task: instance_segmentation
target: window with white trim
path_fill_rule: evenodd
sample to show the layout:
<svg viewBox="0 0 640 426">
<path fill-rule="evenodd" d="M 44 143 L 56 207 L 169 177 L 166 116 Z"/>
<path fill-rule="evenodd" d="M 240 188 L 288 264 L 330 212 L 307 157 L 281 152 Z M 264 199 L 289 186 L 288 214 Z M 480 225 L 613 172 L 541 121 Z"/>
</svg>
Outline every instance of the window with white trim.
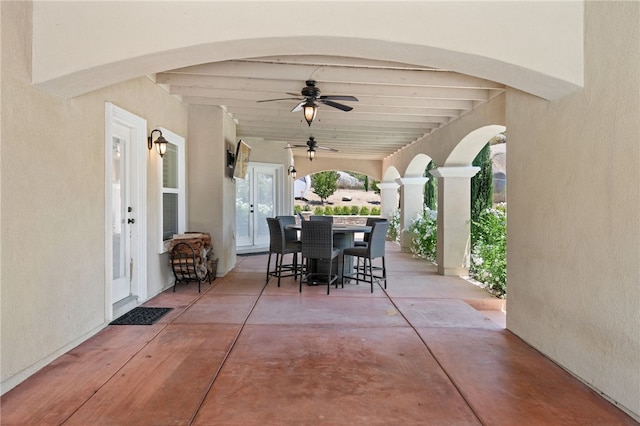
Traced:
<svg viewBox="0 0 640 426">
<path fill-rule="evenodd" d="M 186 228 L 186 216 L 185 141 L 182 137 L 160 127 L 162 134 L 168 142 L 166 152 L 160 161 L 158 161 L 159 167 L 158 171 L 160 192 L 159 203 L 159 231 L 160 253 L 167 252 L 168 242 L 175 234 L 184 233 Z"/>
</svg>

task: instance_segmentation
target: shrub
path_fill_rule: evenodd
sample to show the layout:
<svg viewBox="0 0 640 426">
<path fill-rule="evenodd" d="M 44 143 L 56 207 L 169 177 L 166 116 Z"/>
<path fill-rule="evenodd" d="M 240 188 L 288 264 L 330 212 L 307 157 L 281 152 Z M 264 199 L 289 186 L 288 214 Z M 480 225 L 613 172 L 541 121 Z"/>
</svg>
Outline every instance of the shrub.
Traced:
<svg viewBox="0 0 640 426">
<path fill-rule="evenodd" d="M 413 220 L 408 229 L 412 236 L 411 251 L 415 256 L 432 262 L 436 262 L 436 254 L 437 242 L 436 238 L 437 232 L 437 212 L 425 206 L 423 213 Z"/>
<path fill-rule="evenodd" d="M 350 207 L 350 215 L 358 215 L 360 211 L 360 207 L 355 205 Z"/>
<path fill-rule="evenodd" d="M 390 223 L 387 235 L 388 239 L 392 241 L 399 242 L 400 240 L 400 211 L 396 209 L 391 214 L 389 221 Z M 374 207 L 371 214 L 376 208 Z"/>
<path fill-rule="evenodd" d="M 381 212 L 380 208 L 378 207 L 373 207 L 372 206 L 370 215 L 375 216 L 380 216 Z"/>
<path fill-rule="evenodd" d="M 370 211 L 368 207 L 366 206 L 362 206 L 360 209 L 359 215 L 366 216 L 370 215 Z"/>
<path fill-rule="evenodd" d="M 334 213 L 334 208 L 331 206 L 325 206 L 324 209 L 324 215 L 333 215 Z"/>
<path fill-rule="evenodd" d="M 320 216 L 324 215 L 324 208 L 319 206 L 314 209 L 314 215 Z"/>
<path fill-rule="evenodd" d="M 309 205 L 304 205 L 302 209 L 302 210 L 306 212 L 311 211 L 311 209 Z"/>
<path fill-rule="evenodd" d="M 295 215 L 296 215 L 302 211 L 302 207 L 299 205 L 295 205 L 293 211 Z"/>
<path fill-rule="evenodd" d="M 506 297 L 506 227 L 507 223 L 506 206 L 500 205 L 495 208 L 485 209 L 480 215 L 477 221 L 472 222 L 472 238 L 473 244 L 471 254 L 471 262 L 470 275 L 476 280 L 485 285 L 487 290 L 491 293 L 502 298 Z"/>
</svg>

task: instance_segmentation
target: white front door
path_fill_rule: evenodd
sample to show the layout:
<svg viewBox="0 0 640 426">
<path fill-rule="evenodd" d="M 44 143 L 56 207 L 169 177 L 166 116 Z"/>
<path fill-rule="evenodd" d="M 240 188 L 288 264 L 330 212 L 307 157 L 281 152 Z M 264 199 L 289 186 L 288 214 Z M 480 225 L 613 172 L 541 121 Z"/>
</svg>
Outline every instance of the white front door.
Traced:
<svg viewBox="0 0 640 426">
<path fill-rule="evenodd" d="M 107 317 L 112 318 L 131 309 L 146 299 L 146 129 L 146 121 L 107 102 L 106 107 L 105 167 L 106 195 L 106 242 L 105 259 L 107 263 L 107 298 L 106 303 Z"/>
<path fill-rule="evenodd" d="M 246 180 L 236 180 L 236 233 L 237 249 L 242 251 L 254 248 L 264 248 L 269 246 L 269 231 L 266 218 L 275 216 L 281 212 L 281 197 L 278 192 L 278 177 L 282 167 L 278 165 L 260 164 L 254 164 L 250 163 L 247 171 Z"/>
</svg>

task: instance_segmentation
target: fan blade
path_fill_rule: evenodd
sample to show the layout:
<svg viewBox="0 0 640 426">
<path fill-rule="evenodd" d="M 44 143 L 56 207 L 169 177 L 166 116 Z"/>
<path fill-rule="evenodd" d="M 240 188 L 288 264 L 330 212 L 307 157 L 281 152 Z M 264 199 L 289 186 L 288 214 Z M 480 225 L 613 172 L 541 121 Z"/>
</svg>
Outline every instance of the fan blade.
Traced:
<svg viewBox="0 0 640 426">
<path fill-rule="evenodd" d="M 320 149 L 335 152 L 339 152 L 338 150 L 333 148 L 317 145 L 316 144 L 315 149 Z"/>
<path fill-rule="evenodd" d="M 282 98 L 274 99 L 260 100 L 255 101 L 259 103 L 262 102 L 281 101 L 284 100 L 300 100 L 300 97 L 295 97 L 297 98 Z"/>
<path fill-rule="evenodd" d="M 322 100 L 334 100 L 349 101 L 353 101 L 357 102 L 358 100 L 357 98 L 353 96 L 343 95 L 329 95 L 325 96 L 321 96 L 317 99 Z"/>
<path fill-rule="evenodd" d="M 304 104 L 308 101 L 305 100 L 307 99 L 303 100 L 292 109 L 291 112 L 295 112 L 303 110 L 302 109 Z"/>
<path fill-rule="evenodd" d="M 325 100 L 321 99 L 320 102 L 332 107 L 339 109 L 343 111 L 351 111 L 353 108 L 349 106 L 345 105 L 339 103 L 324 99 Z"/>
<path fill-rule="evenodd" d="M 284 147 L 284 149 L 299 148 L 307 148 L 307 145 L 289 145 L 291 146 Z"/>
</svg>

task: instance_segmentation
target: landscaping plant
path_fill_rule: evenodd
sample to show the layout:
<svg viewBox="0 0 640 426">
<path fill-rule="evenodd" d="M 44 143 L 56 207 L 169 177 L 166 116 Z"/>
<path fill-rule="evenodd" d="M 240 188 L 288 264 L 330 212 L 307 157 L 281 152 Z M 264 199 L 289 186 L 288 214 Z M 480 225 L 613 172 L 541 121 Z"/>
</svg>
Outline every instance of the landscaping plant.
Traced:
<svg viewBox="0 0 640 426">
<path fill-rule="evenodd" d="M 390 216 L 388 219 L 390 224 L 388 229 L 387 238 L 391 241 L 400 242 L 400 212 L 397 208 L 391 212 Z M 372 210 L 372 215 L 374 214 Z M 379 211 L 378 214 L 379 216 Z"/>
<path fill-rule="evenodd" d="M 437 212 L 425 206 L 423 213 L 413 220 L 408 229 L 412 236 L 411 251 L 415 256 L 435 263 L 436 259 L 436 254 L 437 242 L 436 238 L 437 232 Z"/>
<path fill-rule="evenodd" d="M 472 246 L 470 275 L 476 280 L 484 284 L 489 292 L 501 298 L 506 297 L 506 228 L 507 222 L 506 205 L 502 204 L 494 208 L 484 209 L 477 221 L 472 221 Z"/>
</svg>

